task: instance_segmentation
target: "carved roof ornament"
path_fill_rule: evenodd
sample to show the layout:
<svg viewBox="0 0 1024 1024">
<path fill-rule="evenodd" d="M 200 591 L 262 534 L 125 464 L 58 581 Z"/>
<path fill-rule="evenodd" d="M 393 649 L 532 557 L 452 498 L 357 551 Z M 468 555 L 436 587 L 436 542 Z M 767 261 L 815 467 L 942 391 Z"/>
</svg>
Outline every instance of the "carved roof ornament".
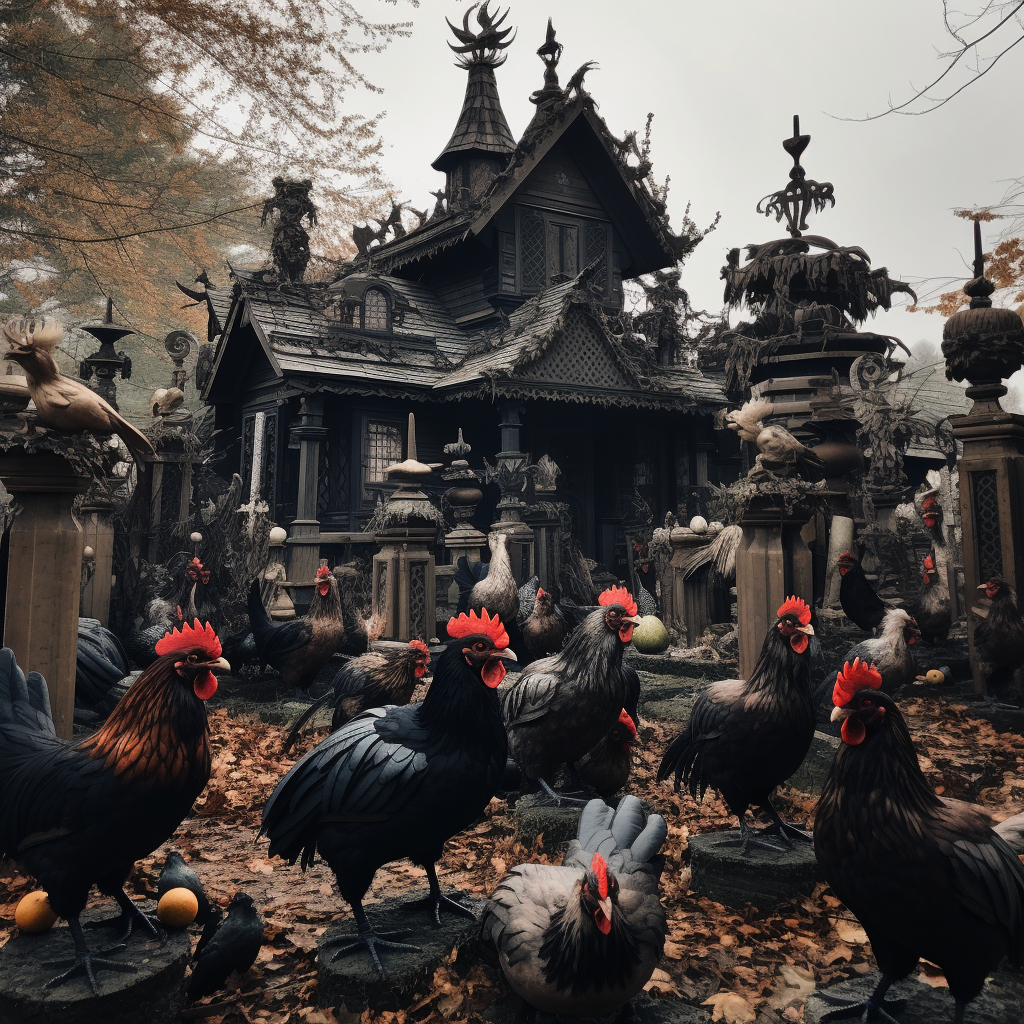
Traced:
<svg viewBox="0 0 1024 1024">
<path fill-rule="evenodd" d="M 793 158 L 794 165 L 790 172 L 790 180 L 786 187 L 763 198 L 756 207 L 757 212 L 770 216 L 774 215 L 778 223 L 786 218 L 789 234 L 794 238 L 800 238 L 803 231 L 808 229 L 807 217 L 813 204 L 814 212 L 821 212 L 827 203 L 834 208 L 835 202 L 833 185 L 828 182 L 819 182 L 806 178 L 805 170 L 800 163 L 800 157 L 810 142 L 810 135 L 800 135 L 799 116 L 793 115 L 793 136 L 782 143 L 785 149 Z"/>
<path fill-rule="evenodd" d="M 271 249 L 273 261 L 281 280 L 290 283 L 302 281 L 310 257 L 309 236 L 301 222 L 305 217 L 311 226 L 317 223 L 316 209 L 309 197 L 313 182 L 308 179 L 298 181 L 275 177 L 271 181 L 276 193 L 265 201 L 260 223 L 264 225 L 275 210 L 279 217 L 274 227 Z"/>
<path fill-rule="evenodd" d="M 502 65 L 507 57 L 501 52 L 509 46 L 514 39 L 507 36 L 514 31 L 512 27 L 500 28 L 509 13 L 509 9 L 495 18 L 489 14 L 489 0 L 485 0 L 483 4 L 475 3 L 465 12 L 462 29 L 445 19 L 461 45 L 449 44 L 450 48 L 458 55 L 457 65 L 465 69 L 475 66 L 484 66 L 495 68 Z M 475 33 L 469 29 L 469 17 L 479 8 L 476 19 L 481 31 Z"/>
<path fill-rule="evenodd" d="M 980 220 L 976 217 L 974 221 L 974 277 L 963 289 L 971 301 L 968 309 L 957 311 L 947 321 L 943 330 L 942 353 L 946 359 L 946 379 L 970 382 L 966 396 L 984 404 L 979 411 L 999 411 L 998 399 L 1008 392 L 1002 380 L 1016 372 L 1024 363 L 1024 326 L 1019 315 L 1012 310 L 992 306 L 991 295 L 995 289 L 985 275 Z"/>
<path fill-rule="evenodd" d="M 552 21 L 549 16 L 545 41 L 543 45 L 536 52 L 544 64 L 544 84 L 542 89 L 533 93 L 530 98 L 531 102 L 539 106 L 543 106 L 562 99 L 562 90 L 559 83 L 557 68 L 563 49 L 563 45 L 556 40 Z"/>
</svg>

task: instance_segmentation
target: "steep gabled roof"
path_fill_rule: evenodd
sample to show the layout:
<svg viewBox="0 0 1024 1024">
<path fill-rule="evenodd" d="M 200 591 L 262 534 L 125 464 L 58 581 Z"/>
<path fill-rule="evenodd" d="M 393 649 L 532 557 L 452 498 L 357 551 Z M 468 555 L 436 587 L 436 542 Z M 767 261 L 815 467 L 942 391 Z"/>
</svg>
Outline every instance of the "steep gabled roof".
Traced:
<svg viewBox="0 0 1024 1024">
<path fill-rule="evenodd" d="M 485 63 L 470 66 L 463 108 L 451 138 L 442 152 L 431 165 L 435 170 L 444 171 L 462 155 L 476 153 L 486 156 L 506 157 L 515 150 L 515 141 L 501 108 L 493 67 Z"/>
</svg>

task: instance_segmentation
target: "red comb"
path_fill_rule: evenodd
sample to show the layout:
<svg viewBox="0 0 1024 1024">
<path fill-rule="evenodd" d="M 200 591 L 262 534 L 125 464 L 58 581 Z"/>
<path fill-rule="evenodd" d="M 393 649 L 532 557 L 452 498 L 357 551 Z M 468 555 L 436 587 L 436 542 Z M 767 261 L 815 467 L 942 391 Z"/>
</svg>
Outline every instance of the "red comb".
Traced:
<svg viewBox="0 0 1024 1024">
<path fill-rule="evenodd" d="M 155 653 L 159 656 L 174 652 L 182 652 L 197 649 L 201 650 L 211 659 L 220 658 L 222 651 L 222 646 L 216 633 L 210 624 L 201 625 L 197 617 L 194 622 L 194 627 L 185 623 L 180 630 L 176 628 L 164 636 L 155 646 Z"/>
<path fill-rule="evenodd" d="M 777 609 L 777 618 L 781 618 L 789 614 L 796 615 L 801 625 L 807 625 L 811 619 L 811 612 L 810 608 L 802 598 L 795 596 L 791 596 Z"/>
<path fill-rule="evenodd" d="M 318 569 L 316 573 L 316 579 L 319 580 L 324 579 L 331 575 L 331 570 L 325 565 L 321 565 Z"/>
<path fill-rule="evenodd" d="M 876 689 L 880 688 L 882 681 L 881 675 L 875 666 L 855 658 L 852 665 L 848 662 L 844 664 L 843 668 L 838 672 L 833 693 L 833 704 L 838 707 L 847 704 L 857 692 L 866 687 Z"/>
<path fill-rule="evenodd" d="M 498 649 L 507 648 L 509 643 L 508 635 L 498 616 L 491 617 L 486 609 L 482 609 L 480 616 L 474 611 L 463 613 L 448 622 L 447 631 L 452 638 L 459 638 L 471 635 L 487 635 Z"/>
<path fill-rule="evenodd" d="M 854 555 L 850 552 L 844 552 L 838 556 L 837 561 L 846 560 L 856 560 Z"/>
<path fill-rule="evenodd" d="M 925 570 L 929 570 L 934 569 L 934 562 L 931 555 L 926 555 L 924 559 L 923 565 Z"/>
<path fill-rule="evenodd" d="M 543 588 L 539 587 L 536 595 L 537 597 L 544 596 L 546 592 L 545 592 Z"/>
<path fill-rule="evenodd" d="M 409 647 L 417 650 L 428 655 L 429 657 L 429 647 L 425 642 L 419 639 L 414 639 L 409 642 Z"/>
<path fill-rule="evenodd" d="M 595 853 L 591 865 L 591 871 L 597 876 L 599 897 L 602 899 L 608 898 L 608 869 L 606 861 L 599 853 Z"/>
<path fill-rule="evenodd" d="M 636 739 L 637 731 L 632 718 L 626 710 L 622 709 L 618 718 L 618 722 L 626 727 L 629 731 L 632 737 Z"/>
<path fill-rule="evenodd" d="M 932 495 L 925 498 L 922 503 L 922 509 L 929 509 L 939 505 L 938 500 L 936 496 Z"/>
<path fill-rule="evenodd" d="M 617 586 L 605 590 L 599 597 L 598 601 L 599 605 L 604 606 L 619 604 L 625 608 L 628 615 L 632 616 L 636 614 L 637 610 L 637 606 L 635 601 L 629 591 L 625 587 Z"/>
</svg>

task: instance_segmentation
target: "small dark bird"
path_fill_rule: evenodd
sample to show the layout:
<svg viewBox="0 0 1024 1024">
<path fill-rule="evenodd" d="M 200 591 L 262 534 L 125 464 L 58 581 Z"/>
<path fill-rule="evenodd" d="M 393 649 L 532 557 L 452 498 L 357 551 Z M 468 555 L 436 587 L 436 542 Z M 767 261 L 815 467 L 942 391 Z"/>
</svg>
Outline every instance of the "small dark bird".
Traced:
<svg viewBox="0 0 1024 1024">
<path fill-rule="evenodd" d="M 262 662 L 276 669 L 285 683 L 302 690 L 306 690 L 343 641 L 345 636 L 344 612 L 340 598 L 337 580 L 325 564 L 317 570 L 312 599 L 306 616 L 291 621 L 273 622 L 262 601 L 259 577 L 253 581 L 248 597 L 248 612 L 255 644 Z"/>
<path fill-rule="evenodd" d="M 249 895 L 239 891 L 232 899 L 225 915 L 220 921 L 211 937 L 207 939 L 205 931 L 196 952 L 196 960 L 187 988 L 188 998 L 195 1000 L 211 994 L 222 988 L 232 972 L 245 973 L 255 962 L 264 943 L 264 922 Z"/>
<path fill-rule="evenodd" d="M 870 584 L 858 559 L 851 552 L 844 552 L 838 558 L 836 563 L 841 575 L 840 592 L 840 603 L 846 616 L 863 630 L 870 632 L 880 623 L 886 611 L 886 607 Z"/>
<path fill-rule="evenodd" d="M 589 801 L 581 813 L 578 836 L 568 847 L 562 866 L 526 863 L 513 868 L 494 891 L 483 920 L 482 934 L 496 946 L 502 971 L 511 988 L 532 1007 L 547 1014 L 604 1019 L 629 1001 L 650 979 L 662 953 L 667 929 L 666 912 L 659 899 L 659 872 L 653 863 L 668 832 L 663 817 L 652 813 L 646 820 L 638 798 L 626 795 L 614 811 L 600 800 Z"/>
<path fill-rule="evenodd" d="M 910 733 L 895 701 L 881 690 L 882 678 L 875 668 L 858 660 L 838 672 L 833 695 L 833 722 L 841 721 L 841 743 L 817 807 L 813 833 L 817 861 L 831 890 L 863 924 L 882 977 L 864 1004 L 841 1004 L 826 1019 L 850 1018 L 892 1021 L 903 1005 L 884 1000 L 889 986 L 913 973 L 920 957 L 941 968 L 956 1004 L 955 1022 L 964 1024 L 966 1005 L 981 992 L 986 978 L 1006 956 L 1019 968 L 1024 960 L 1024 866 L 982 811 L 961 801 L 939 798 L 922 772 Z"/>
<path fill-rule="evenodd" d="M 1015 590 L 1000 576 L 996 575 L 978 587 L 991 602 L 986 614 L 979 608 L 971 609 L 975 617 L 974 641 L 981 674 L 984 681 L 986 694 L 1003 699 L 1012 687 L 1015 675 L 1024 664 L 1024 622 L 1019 611 Z"/>
<path fill-rule="evenodd" d="M 952 622 L 952 612 L 948 582 L 937 569 L 934 558 L 930 554 L 924 557 L 922 572 L 922 584 L 914 614 L 915 620 L 918 624 L 923 640 L 930 645 L 944 643 L 948 636 Z"/>
<path fill-rule="evenodd" d="M 589 786 L 607 801 L 627 784 L 633 765 L 633 750 L 637 743 L 637 731 L 632 716 L 623 708 L 616 724 L 605 738 L 575 765 L 576 772 L 584 785 Z"/>
<path fill-rule="evenodd" d="M 815 729 L 815 710 L 810 687 L 810 639 L 814 634 L 809 606 L 799 597 L 790 597 L 777 609 L 777 620 L 768 630 L 757 662 L 748 680 L 729 680 L 712 683 L 696 700 L 686 730 L 668 747 L 657 773 L 660 781 L 674 774 L 676 791 L 684 782 L 694 799 L 700 799 L 709 786 L 719 791 L 731 812 L 739 818 L 744 852 L 753 840 L 746 824 L 746 811 L 752 806 L 764 810 L 774 822 L 766 831 L 782 838 L 808 836 L 782 820 L 771 801 L 773 791 L 799 768 L 812 742 Z"/>
<path fill-rule="evenodd" d="M 527 654 L 534 660 L 551 655 L 561 650 L 566 637 L 567 627 L 564 618 L 560 615 L 551 595 L 542 588 L 538 587 L 532 610 L 520 627 Z"/>
<path fill-rule="evenodd" d="M 380 973 L 384 973 L 378 950 L 411 948 L 374 932 L 361 903 L 380 866 L 405 857 L 426 869 L 431 894 L 410 908 L 428 910 L 438 925 L 442 908 L 472 917 L 472 912 L 442 893 L 435 867 L 446 841 L 476 820 L 502 783 L 508 748 L 496 691 L 505 674 L 503 660 L 514 660 L 502 622 L 484 613 L 463 614 L 447 623 L 451 641 L 437 662 L 425 700 L 402 707 L 376 708 L 354 718 L 303 756 L 277 786 L 263 810 L 261 831 L 270 837 L 269 853 L 308 868 L 318 852 L 334 873 L 339 891 L 352 908 L 359 934 L 338 939 L 335 958 L 365 947 Z"/>
<path fill-rule="evenodd" d="M 18 334 L 5 326 L 4 331 L 12 346 L 4 357 L 19 364 L 23 370 L 41 423 L 69 433 L 88 431 L 103 435 L 116 434 L 135 455 L 155 456 L 156 452 L 148 438 L 125 419 L 99 395 L 84 384 L 67 377 L 60 372 L 51 352 L 33 343 L 32 335 Z"/>
<path fill-rule="evenodd" d="M 220 918 L 220 911 L 207 897 L 198 874 L 186 863 L 178 851 L 171 850 L 165 860 L 158 882 L 158 898 L 174 888 L 186 888 L 194 894 L 199 904 L 199 909 L 195 920 L 203 926 Z"/>
<path fill-rule="evenodd" d="M 430 662 L 429 647 L 421 640 L 416 639 L 400 650 L 369 652 L 346 663 L 337 673 L 329 689 L 303 713 L 293 726 L 285 742 L 284 751 L 288 751 L 299 735 L 303 726 L 321 708 L 330 705 L 334 707 L 331 728 L 332 733 L 362 712 L 376 707 L 408 705 L 418 683 L 426 675 Z"/>
</svg>

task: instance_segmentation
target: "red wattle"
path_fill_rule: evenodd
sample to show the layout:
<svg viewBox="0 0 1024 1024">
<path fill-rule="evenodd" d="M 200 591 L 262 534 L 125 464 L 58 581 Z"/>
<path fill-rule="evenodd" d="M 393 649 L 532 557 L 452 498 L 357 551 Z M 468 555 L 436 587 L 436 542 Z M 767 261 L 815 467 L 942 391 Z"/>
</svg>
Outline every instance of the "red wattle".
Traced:
<svg viewBox="0 0 1024 1024">
<path fill-rule="evenodd" d="M 611 929 L 611 920 L 606 917 L 602 911 L 599 908 L 595 913 L 595 922 L 600 932 L 605 935 L 609 934 Z"/>
<path fill-rule="evenodd" d="M 318 589 L 321 597 L 327 597 L 329 592 L 329 584 L 320 584 Z"/>
<path fill-rule="evenodd" d="M 627 643 L 631 642 L 634 629 L 634 624 L 630 623 L 621 627 L 619 631 L 619 636 L 623 643 Z"/>
<path fill-rule="evenodd" d="M 217 680 L 212 672 L 207 671 L 204 675 L 197 676 L 194 682 L 193 686 L 196 696 L 205 701 L 210 699 L 216 691 L 218 686 Z"/>
<path fill-rule="evenodd" d="M 841 736 L 844 742 L 850 745 L 859 745 L 865 739 L 866 733 L 865 725 L 858 719 L 848 718 L 843 721 L 841 729 Z"/>
<path fill-rule="evenodd" d="M 481 677 L 484 683 L 490 688 L 497 688 L 506 676 L 506 670 L 504 665 L 500 659 L 489 659 L 485 664 L 481 672 Z"/>
<path fill-rule="evenodd" d="M 804 633 L 796 632 L 790 638 L 790 642 L 792 649 L 798 653 L 802 653 L 807 649 L 809 642 L 808 636 Z"/>
<path fill-rule="evenodd" d="M 426 674 L 427 670 L 423 665 L 417 665 L 414 669 L 414 677 L 418 679 L 422 678 Z"/>
</svg>

